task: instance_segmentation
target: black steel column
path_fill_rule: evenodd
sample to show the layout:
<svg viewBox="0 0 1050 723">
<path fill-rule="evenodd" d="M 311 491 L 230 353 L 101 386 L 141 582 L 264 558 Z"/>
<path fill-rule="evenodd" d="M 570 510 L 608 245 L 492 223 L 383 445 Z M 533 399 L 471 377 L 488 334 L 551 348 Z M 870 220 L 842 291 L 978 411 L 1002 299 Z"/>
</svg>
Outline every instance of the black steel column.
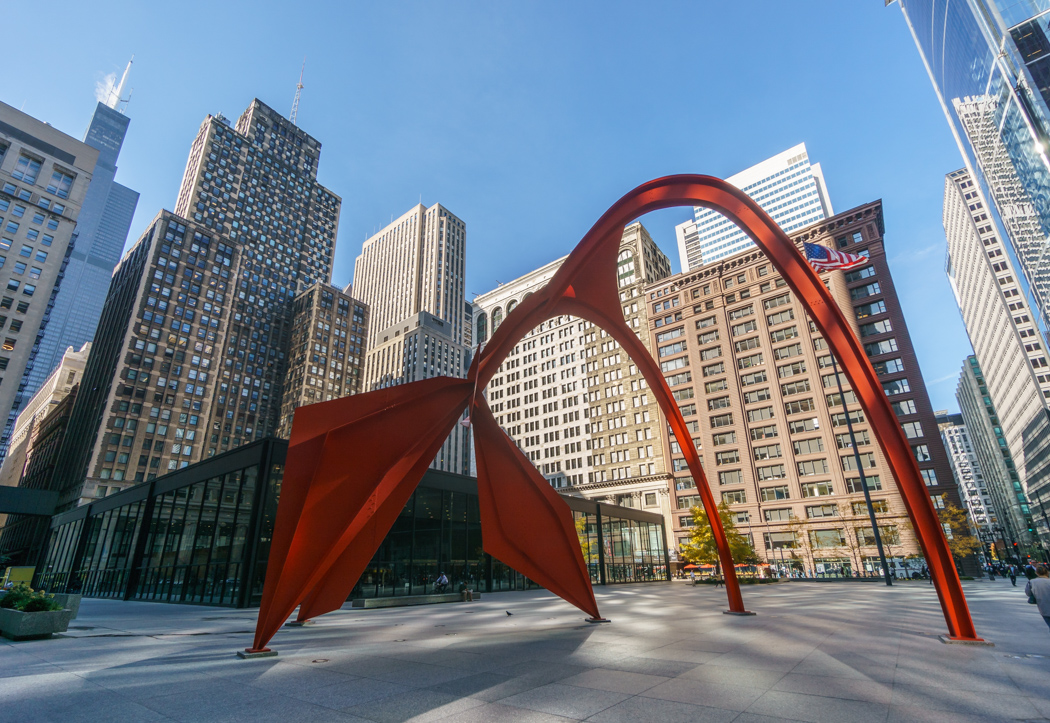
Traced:
<svg viewBox="0 0 1050 723">
<path fill-rule="evenodd" d="M 123 597 L 124 602 L 133 599 L 136 593 L 141 577 L 141 570 L 147 541 L 151 534 L 150 524 L 155 506 L 155 481 L 150 481 L 148 495 L 143 502 L 139 520 L 136 540 L 131 559 Z"/>
</svg>

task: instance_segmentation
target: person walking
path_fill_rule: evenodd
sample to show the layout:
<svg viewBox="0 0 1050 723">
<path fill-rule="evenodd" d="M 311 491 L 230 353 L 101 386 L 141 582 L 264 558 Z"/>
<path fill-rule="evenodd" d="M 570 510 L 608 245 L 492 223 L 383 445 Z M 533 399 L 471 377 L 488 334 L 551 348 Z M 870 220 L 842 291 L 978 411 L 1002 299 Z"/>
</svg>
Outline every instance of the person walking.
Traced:
<svg viewBox="0 0 1050 723">
<path fill-rule="evenodd" d="M 1009 578 L 1012 584 L 1015 588 L 1017 584 L 1017 574 L 1015 566 L 1011 565 L 1008 570 L 1009 574 Z"/>
<path fill-rule="evenodd" d="M 1028 582 L 1025 589 L 1025 593 L 1029 596 L 1029 602 L 1035 601 L 1039 612 L 1050 629 L 1050 572 L 1045 565 L 1041 564 L 1035 567 L 1036 577 Z"/>
<path fill-rule="evenodd" d="M 1023 571 L 1025 575 L 1028 580 L 1034 579 L 1036 576 L 1035 568 L 1030 560 L 1025 566 Z"/>
</svg>

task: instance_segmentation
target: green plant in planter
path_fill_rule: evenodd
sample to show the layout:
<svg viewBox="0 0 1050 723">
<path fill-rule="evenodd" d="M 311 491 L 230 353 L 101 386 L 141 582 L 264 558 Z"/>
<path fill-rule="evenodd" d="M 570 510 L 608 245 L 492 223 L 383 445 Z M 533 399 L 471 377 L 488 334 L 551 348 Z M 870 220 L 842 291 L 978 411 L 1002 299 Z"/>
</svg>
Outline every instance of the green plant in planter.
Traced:
<svg viewBox="0 0 1050 723">
<path fill-rule="evenodd" d="M 11 609 L 16 609 L 26 598 L 31 592 L 30 588 L 22 582 L 8 590 L 0 599 L 0 608 Z"/>
<path fill-rule="evenodd" d="M 40 591 L 35 591 L 24 584 L 19 584 L 8 591 L 0 600 L 0 608 L 14 609 L 23 612 L 40 612 L 61 610 L 62 606 L 54 600 L 53 596 Z"/>
</svg>

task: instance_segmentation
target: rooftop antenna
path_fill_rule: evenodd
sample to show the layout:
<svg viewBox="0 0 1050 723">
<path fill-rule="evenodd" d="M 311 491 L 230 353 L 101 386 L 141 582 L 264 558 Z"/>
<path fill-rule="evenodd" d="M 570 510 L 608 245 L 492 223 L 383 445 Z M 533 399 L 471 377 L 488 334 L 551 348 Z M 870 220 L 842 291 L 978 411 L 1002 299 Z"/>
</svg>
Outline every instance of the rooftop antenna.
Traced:
<svg viewBox="0 0 1050 723">
<path fill-rule="evenodd" d="M 301 95 L 301 91 L 304 87 L 302 82 L 305 69 L 305 57 L 304 57 L 299 80 L 297 84 L 291 112 L 290 115 L 290 121 L 297 126 L 297 114 Z"/>
<path fill-rule="evenodd" d="M 131 97 L 131 91 L 127 97 L 123 97 L 130 70 L 135 56 L 132 56 L 125 69 L 120 82 L 116 89 L 112 93 L 106 104 L 110 108 L 117 110 L 123 114 L 126 110 Z"/>
</svg>

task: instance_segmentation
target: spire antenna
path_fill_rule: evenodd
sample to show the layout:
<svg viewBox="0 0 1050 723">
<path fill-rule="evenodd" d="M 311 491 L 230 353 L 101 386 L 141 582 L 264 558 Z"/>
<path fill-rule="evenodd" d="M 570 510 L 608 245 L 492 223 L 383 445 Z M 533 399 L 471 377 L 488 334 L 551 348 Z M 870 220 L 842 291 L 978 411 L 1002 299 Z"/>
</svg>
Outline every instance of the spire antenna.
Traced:
<svg viewBox="0 0 1050 723">
<path fill-rule="evenodd" d="M 303 77 L 305 69 L 305 57 L 304 57 L 299 80 L 296 87 L 296 90 L 290 115 L 290 120 L 292 123 L 297 125 L 297 116 L 302 89 L 304 88 L 303 82 Z"/>
<path fill-rule="evenodd" d="M 126 112 L 127 106 L 130 101 L 131 93 L 125 98 L 124 93 L 129 75 L 134 59 L 133 54 L 124 71 L 120 81 L 117 87 L 111 91 L 110 96 L 105 103 L 109 107 L 120 111 L 122 114 Z"/>
</svg>

